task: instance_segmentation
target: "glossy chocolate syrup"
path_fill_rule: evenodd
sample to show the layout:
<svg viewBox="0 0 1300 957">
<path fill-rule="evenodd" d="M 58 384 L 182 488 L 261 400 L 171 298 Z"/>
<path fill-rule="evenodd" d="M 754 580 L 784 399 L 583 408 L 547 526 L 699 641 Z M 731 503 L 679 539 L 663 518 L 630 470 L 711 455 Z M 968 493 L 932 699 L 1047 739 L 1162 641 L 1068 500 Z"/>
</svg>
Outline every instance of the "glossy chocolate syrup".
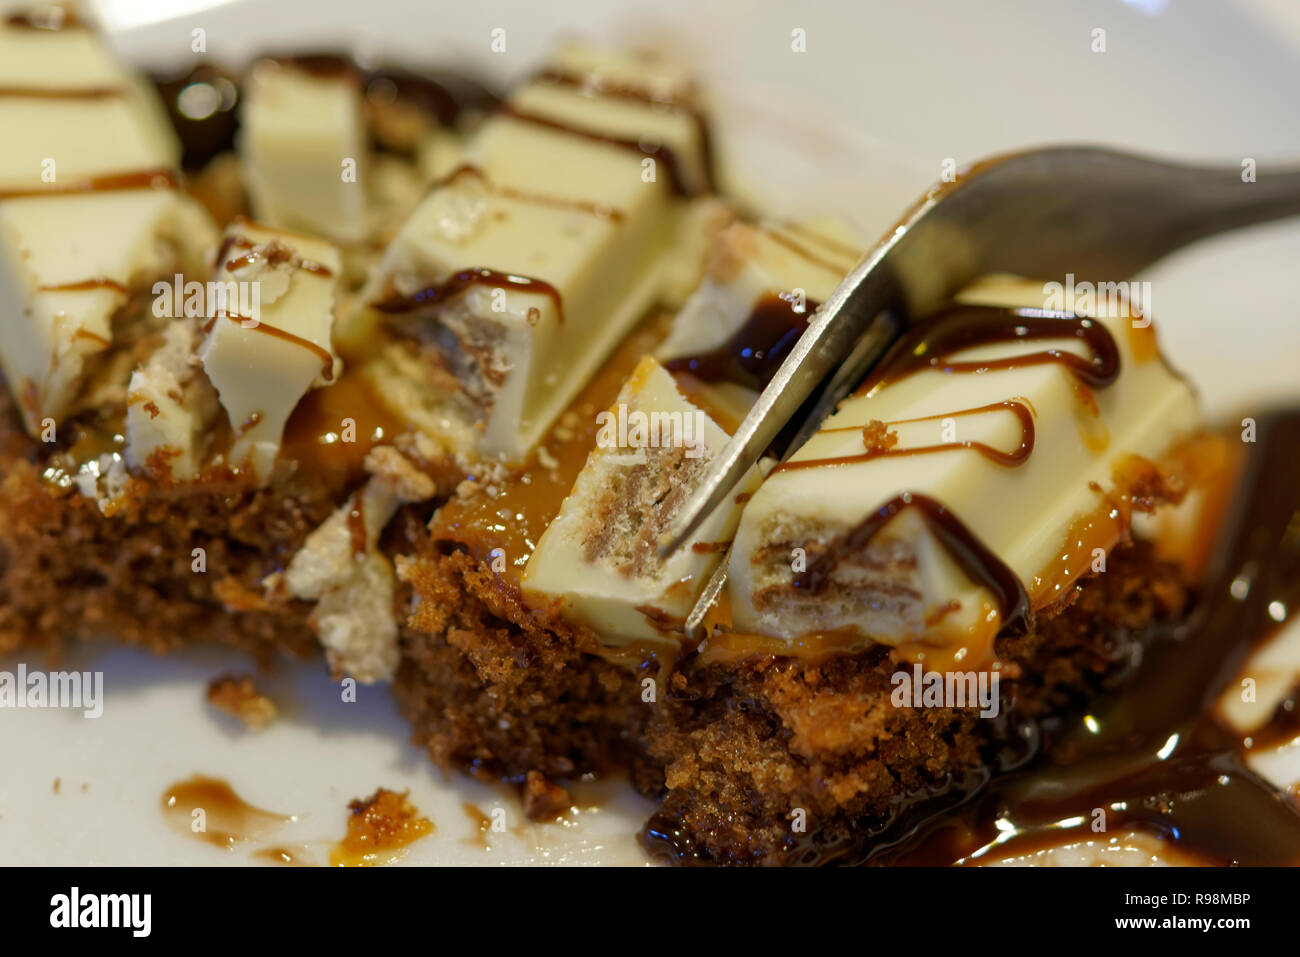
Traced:
<svg viewBox="0 0 1300 957">
<path fill-rule="evenodd" d="M 950 373 L 976 373 L 1053 363 L 1062 365 L 1090 388 L 1103 388 L 1113 383 L 1121 370 L 1118 347 L 1109 331 L 1100 322 L 1071 313 L 986 306 L 954 305 L 922 321 L 902 336 L 856 393 L 867 395 L 886 384 L 927 368 Z M 1069 351 L 1054 348 L 1000 359 L 958 360 L 951 358 L 962 351 L 993 343 L 1056 340 L 1076 337 L 1087 345 L 1092 355 L 1086 359 Z"/>
<path fill-rule="evenodd" d="M 811 301 L 802 304 L 802 311 L 796 310 L 799 305 L 791 296 L 766 295 L 758 302 L 744 323 L 724 342 L 715 349 L 696 356 L 684 357 L 665 362 L 666 369 L 673 372 L 687 372 L 706 382 L 730 382 L 759 392 L 767 385 L 807 327 L 819 304 Z"/>
<path fill-rule="evenodd" d="M 1095 808 L 1105 809 L 1109 834 L 1129 828 L 1158 836 L 1180 850 L 1208 863 L 1300 865 L 1300 805 L 1249 770 L 1241 757 L 1248 743 L 1221 723 L 1211 710 L 1222 692 L 1234 682 L 1250 653 L 1278 629 L 1300 600 L 1300 410 L 1269 415 L 1259 423 L 1258 442 L 1248 450 L 1245 474 L 1234 495 L 1235 507 L 1219 537 L 1216 562 L 1195 610 L 1185 624 L 1150 640 L 1137 671 L 1122 689 L 1106 694 L 1089 706 L 1089 717 L 1048 737 L 1044 755 L 1030 768 L 996 780 L 965 809 L 913 823 L 914 832 L 881 858 L 906 863 L 948 862 L 971 857 L 1000 836 L 996 856 L 1013 855 L 1023 847 L 1062 842 L 1099 837 L 1090 828 Z M 1296 729 L 1293 708 L 1282 705 L 1272 724 L 1250 737 L 1262 743 Z"/>
<path fill-rule="evenodd" d="M 1009 707 L 995 720 L 995 743 L 986 766 L 929 793 L 902 795 L 891 820 L 863 822 L 859 828 L 813 831 L 790 848 L 791 863 L 946 864 L 989 860 L 1134 830 L 1159 838 L 1182 856 L 1210 864 L 1300 865 L 1300 802 L 1278 791 L 1244 765 L 1246 748 L 1284 741 L 1300 728 L 1293 698 L 1282 704 L 1269 725 L 1244 740 L 1215 717 L 1214 702 L 1237 678 L 1250 653 L 1278 631 L 1300 599 L 1300 409 L 1264 416 L 1217 544 L 1215 560 L 1191 615 L 1180 625 L 1133 637 L 1145 647 L 1132 674 L 1088 704 L 1086 715 L 1035 723 L 1016 722 Z M 658 816 L 642 837 L 651 852 L 683 864 L 700 859 L 688 838 L 671 821 Z M 1091 830 L 1099 808 L 1105 812 L 1105 833 Z"/>
<path fill-rule="evenodd" d="M 197 169 L 222 152 L 233 150 L 238 129 L 238 106 L 240 98 L 240 81 L 237 75 L 208 61 L 196 66 L 171 73 L 155 73 L 151 79 L 165 107 L 172 126 L 182 146 L 182 165 L 187 169 Z"/>
<path fill-rule="evenodd" d="M 391 294 L 374 303 L 373 308 L 389 314 L 405 314 L 435 306 L 476 286 L 481 286 L 544 295 L 550 298 L 554 304 L 559 322 L 563 321 L 562 297 L 558 290 L 543 280 L 480 268 L 458 271 L 443 282 L 424 288 L 409 295 Z"/>
</svg>

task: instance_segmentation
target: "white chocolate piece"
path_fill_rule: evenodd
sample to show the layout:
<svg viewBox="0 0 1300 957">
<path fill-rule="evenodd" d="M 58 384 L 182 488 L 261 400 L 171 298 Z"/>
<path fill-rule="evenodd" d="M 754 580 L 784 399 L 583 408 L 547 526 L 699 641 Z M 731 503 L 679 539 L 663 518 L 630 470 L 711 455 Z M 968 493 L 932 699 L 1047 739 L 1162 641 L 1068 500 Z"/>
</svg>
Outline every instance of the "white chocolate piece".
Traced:
<svg viewBox="0 0 1300 957">
<path fill-rule="evenodd" d="M 342 266 L 338 250 L 328 242 L 239 220 L 229 227 L 223 261 L 218 263 L 213 279 L 226 292 L 225 310 L 212 302 L 211 328 L 198 351 L 205 370 L 216 389 L 236 436 L 229 462 L 238 468 L 247 463 L 259 480 L 267 480 L 278 453 L 285 424 L 302 396 L 311 388 L 329 386 L 341 372 L 342 363 L 333 351 L 332 338 L 337 278 Z"/>
<path fill-rule="evenodd" d="M 861 256 L 860 241 L 841 221 L 827 218 L 800 224 L 759 224 L 736 222 L 722 231 L 710 250 L 704 279 L 679 312 L 667 337 L 655 354 L 663 360 L 702 354 L 723 345 L 745 322 L 759 301 L 773 294 L 801 307 L 810 318 L 817 304 L 824 302 Z"/>
<path fill-rule="evenodd" d="M 660 296 L 678 219 L 687 205 L 672 193 L 665 170 L 648 167 L 641 152 L 507 114 L 489 117 L 466 146 L 467 167 L 432 190 L 393 241 L 361 297 L 367 303 L 439 288 L 469 269 L 519 277 L 519 282 L 455 282 L 435 304 L 393 315 L 366 308 L 345 322 L 341 342 L 364 347 L 382 327 L 421 342 L 428 381 L 380 379 L 380 396 L 408 419 L 468 455 L 522 461 L 605 358 Z M 579 129 L 592 131 L 592 116 L 610 124 L 608 134 L 622 139 L 632 126 L 661 143 L 670 139 L 680 117 L 627 97 L 589 96 L 578 88 L 537 80 L 512 96 L 510 107 L 552 122 L 577 124 L 578 108 L 586 118 Z"/>
<path fill-rule="evenodd" d="M 811 596 L 791 587 L 798 561 L 812 562 L 815 551 L 852 529 L 901 492 L 921 493 L 940 502 L 1023 582 L 1031 597 L 1045 604 L 1065 595 L 1047 574 L 1076 521 L 1103 510 L 1122 462 L 1131 454 L 1157 461 L 1199 426 L 1193 393 L 1153 354 L 1135 355 L 1132 320 L 1125 314 L 1097 318 L 1114 338 L 1120 357 L 1119 376 L 1109 387 L 1095 389 L 1096 417 L 1086 411 L 1074 375 L 1058 363 L 991 369 L 979 374 L 951 374 L 928 368 L 881 387 L 875 394 L 849 398 L 790 460 L 794 463 L 863 453 L 863 426 L 877 420 L 898 434 L 898 449 L 973 440 L 1010 453 L 1019 446 L 1023 431 L 1015 415 L 1004 409 L 955 418 L 951 414 L 1016 399 L 1032 412 L 1036 436 L 1032 454 L 1017 468 L 1000 465 L 969 448 L 951 448 L 929 454 L 879 457 L 849 464 L 782 471 L 769 476 L 745 509 L 728 569 L 735 630 L 793 640 L 826 632 L 849 632 L 890 646 L 913 642 L 955 650 L 984 648 L 1000 624 L 996 598 L 963 572 L 915 508 L 903 508 L 885 525 L 865 550 L 836 563 L 824 593 Z M 1045 308 L 1043 284 L 1002 278 L 977 283 L 958 298 L 966 303 Z M 1055 347 L 1087 357 L 1087 347 L 1077 339 L 990 344 L 956 354 L 959 359 L 993 359 Z"/>
<path fill-rule="evenodd" d="M 264 59 L 253 66 L 247 82 L 241 116 L 242 131 L 239 145 L 256 218 L 269 225 L 318 233 L 342 243 L 362 240 L 367 232 L 365 182 L 367 170 L 366 140 L 359 83 L 352 73 L 323 76 L 310 73 L 290 63 Z"/>
<path fill-rule="evenodd" d="M 113 61 L 92 31 L 75 28 L 52 31 L 0 24 L 0 85 L 19 92 L 0 97 L 0 285 L 0 367 L 21 408 L 28 432 L 38 437 L 76 410 L 90 373 L 104 366 L 93 360 L 113 347 L 115 321 L 134 321 L 140 317 L 118 315 L 131 297 L 180 271 L 199 269 L 216 234 L 204 210 L 179 190 L 167 187 L 166 172 L 179 163 L 179 145 L 164 127 L 157 98 Z M 141 188 L 86 191 L 91 178 L 136 177 L 151 173 L 159 177 L 140 179 Z"/>
<path fill-rule="evenodd" d="M 606 645 L 620 645 L 632 641 L 673 644 L 681 640 L 682 624 L 733 534 L 741 508 L 720 508 L 687 544 L 665 561 L 657 555 L 657 540 L 706 471 L 709 460 L 726 444 L 729 435 L 680 393 L 671 375 L 650 356 L 643 358 L 623 387 L 614 408 L 605 413 L 597 443 L 558 513 L 541 537 L 524 571 L 522 586 L 527 597 L 546 602 L 559 601 L 565 615 L 590 627 Z"/>
</svg>

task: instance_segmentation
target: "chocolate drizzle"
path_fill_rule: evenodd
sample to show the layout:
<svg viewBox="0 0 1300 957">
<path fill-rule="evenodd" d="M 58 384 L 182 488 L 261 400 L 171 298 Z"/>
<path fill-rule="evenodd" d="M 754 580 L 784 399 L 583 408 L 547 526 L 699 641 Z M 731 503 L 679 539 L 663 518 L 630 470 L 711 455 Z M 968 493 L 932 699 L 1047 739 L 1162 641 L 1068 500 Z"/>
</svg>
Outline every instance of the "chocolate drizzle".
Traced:
<svg viewBox="0 0 1300 957">
<path fill-rule="evenodd" d="M 1054 363 L 1062 365 L 1087 386 L 1101 389 L 1115 382 L 1120 370 L 1120 357 L 1114 338 L 1101 322 L 1072 313 L 984 306 L 954 305 L 933 315 L 909 330 L 894 346 L 859 389 L 857 395 L 871 394 L 882 386 L 927 368 L 949 373 L 976 373 Z M 1077 338 L 1088 344 L 1092 357 L 1083 358 L 1070 351 L 1052 348 L 1029 354 L 978 360 L 955 360 L 951 357 L 965 350 L 990 344 Z"/>
<path fill-rule="evenodd" d="M 408 295 L 404 295 L 393 292 L 373 304 L 374 309 L 389 314 L 404 314 L 436 306 L 476 286 L 504 289 L 547 296 L 553 301 L 559 323 L 563 321 L 562 299 L 558 289 L 543 280 L 481 268 L 475 268 L 462 271 L 452 275 L 442 282 L 424 288 Z"/>
<path fill-rule="evenodd" d="M 604 204 L 524 191 L 494 184 L 480 168 L 471 164 L 462 164 L 430 187 L 430 191 L 466 177 L 475 178 L 485 191 L 522 202 L 580 212 L 602 219 L 618 222 L 625 218 L 624 212 Z"/>
<path fill-rule="evenodd" d="M 629 100 L 688 115 L 695 125 L 704 166 L 705 192 L 716 192 L 712 139 L 708 119 L 686 91 L 657 90 L 615 82 L 593 73 L 584 74 L 556 69 L 547 69 L 538 74 L 536 81 L 579 89 L 585 94 Z"/>
<path fill-rule="evenodd" d="M 731 382 L 759 392 L 767 385 L 807 327 L 819 304 L 811 301 L 800 304 L 793 296 L 784 293 L 764 296 L 755 306 L 746 320 L 729 338 L 715 349 L 696 356 L 683 357 L 666 362 L 664 367 L 673 372 L 687 372 L 706 382 Z"/>
<path fill-rule="evenodd" d="M 508 104 L 502 104 L 499 112 L 519 121 L 623 149 L 641 156 L 653 158 L 663 166 L 672 192 L 680 196 L 693 196 L 699 191 L 689 189 L 683 176 L 679 158 L 666 146 L 644 142 L 637 139 L 613 136 L 569 124 L 550 117 L 518 109 Z"/>
</svg>

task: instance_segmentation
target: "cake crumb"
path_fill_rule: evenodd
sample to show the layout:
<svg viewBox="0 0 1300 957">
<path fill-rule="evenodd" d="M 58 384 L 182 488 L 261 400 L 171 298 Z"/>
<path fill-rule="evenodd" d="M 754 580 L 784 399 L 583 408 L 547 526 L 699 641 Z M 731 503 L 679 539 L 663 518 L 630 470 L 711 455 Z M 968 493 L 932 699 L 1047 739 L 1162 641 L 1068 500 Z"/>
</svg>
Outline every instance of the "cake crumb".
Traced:
<svg viewBox="0 0 1300 957">
<path fill-rule="evenodd" d="M 207 700 L 215 708 L 237 718 L 249 729 L 259 730 L 266 726 L 277 714 L 276 706 L 270 699 L 258 691 L 251 676 L 224 675 L 210 682 L 207 692 Z"/>
<path fill-rule="evenodd" d="M 61 790 L 61 778 L 56 776 L 53 780 L 53 793 L 57 795 Z"/>
<path fill-rule="evenodd" d="M 525 812 L 530 820 L 541 822 L 554 820 L 566 812 L 571 804 L 570 795 L 566 789 L 554 783 L 539 771 L 529 771 L 526 776 L 522 791 Z"/>
<path fill-rule="evenodd" d="M 864 449 L 869 453 L 878 453 L 887 451 L 897 445 L 898 439 L 897 432 L 890 431 L 884 422 L 872 419 L 862 428 Z"/>
</svg>

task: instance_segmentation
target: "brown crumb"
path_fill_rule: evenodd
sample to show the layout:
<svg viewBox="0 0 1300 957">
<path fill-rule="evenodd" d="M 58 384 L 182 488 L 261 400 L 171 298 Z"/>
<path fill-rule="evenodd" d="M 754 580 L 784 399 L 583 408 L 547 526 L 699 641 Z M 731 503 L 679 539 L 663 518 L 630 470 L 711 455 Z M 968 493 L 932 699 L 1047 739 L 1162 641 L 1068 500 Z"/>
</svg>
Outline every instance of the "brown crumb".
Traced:
<svg viewBox="0 0 1300 957">
<path fill-rule="evenodd" d="M 237 718 L 247 727 L 259 731 L 277 715 L 275 703 L 258 691 L 251 676 L 224 675 L 213 680 L 208 686 L 207 700 L 215 708 Z"/>
<path fill-rule="evenodd" d="M 58 776 L 53 779 L 53 794 L 59 794 L 61 789 L 61 780 Z"/>
<path fill-rule="evenodd" d="M 884 422 L 872 419 L 862 428 L 864 449 L 869 453 L 879 453 L 887 451 L 897 445 L 898 439 L 897 432 L 890 431 Z"/>
<path fill-rule="evenodd" d="M 566 789 L 552 782 L 544 775 L 536 771 L 528 771 L 522 790 L 525 812 L 529 819 L 538 822 L 555 820 L 567 811 L 571 804 L 570 795 Z"/>
<path fill-rule="evenodd" d="M 406 846 L 434 831 L 434 823 L 421 815 L 408 798 L 409 791 L 398 793 L 380 787 L 367 799 L 350 801 L 346 836 L 331 852 L 331 866 L 370 866 L 386 864 L 401 857 Z"/>
</svg>

